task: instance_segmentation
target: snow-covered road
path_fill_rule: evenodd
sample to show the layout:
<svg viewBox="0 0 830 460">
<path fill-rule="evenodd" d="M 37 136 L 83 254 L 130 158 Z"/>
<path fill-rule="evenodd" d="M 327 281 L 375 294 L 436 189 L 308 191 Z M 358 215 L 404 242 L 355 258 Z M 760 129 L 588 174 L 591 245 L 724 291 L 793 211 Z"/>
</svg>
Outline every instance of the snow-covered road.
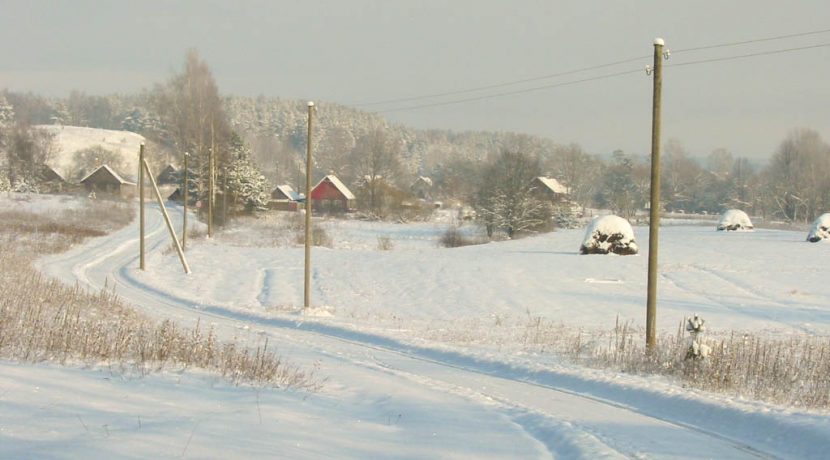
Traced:
<svg viewBox="0 0 830 460">
<path fill-rule="evenodd" d="M 754 406 L 723 403 L 698 396 L 593 378 L 572 369 L 534 365 L 507 357 L 461 354 L 457 352 L 409 345 L 392 337 L 354 330 L 323 319 L 270 315 L 252 310 L 230 308 L 225 302 L 196 301 L 147 282 L 137 275 L 137 228 L 131 226 L 108 236 L 90 241 L 85 246 L 39 261 L 40 271 L 69 283 L 79 282 L 94 289 L 109 286 L 142 311 L 159 318 L 170 318 L 189 326 L 197 320 L 213 325 L 223 337 L 269 338 L 290 359 L 302 365 L 317 365 L 329 381 L 321 397 L 311 397 L 301 403 L 313 406 L 319 439 L 306 432 L 304 441 L 317 445 L 317 449 L 292 449 L 290 458 L 315 458 L 329 453 L 341 458 L 732 458 L 821 458 L 830 448 L 830 425 L 826 417 L 772 411 Z M 358 418 L 367 411 L 386 414 L 391 430 L 337 431 L 346 413 Z M 152 207 L 147 213 L 148 252 L 157 253 L 170 245 L 160 212 Z M 294 431 L 284 431 L 274 424 L 271 442 L 293 446 Z M 328 418 L 320 404 L 326 397 L 343 402 Z M 387 450 L 343 449 L 342 445 L 385 445 Z M 276 289 L 277 278 L 265 276 L 261 293 Z M 210 426 L 202 426 L 200 436 L 211 439 Z M 248 452 L 247 456 L 267 456 L 268 448 L 260 452 Z M 180 209 L 171 209 L 174 221 L 180 221 Z"/>
</svg>

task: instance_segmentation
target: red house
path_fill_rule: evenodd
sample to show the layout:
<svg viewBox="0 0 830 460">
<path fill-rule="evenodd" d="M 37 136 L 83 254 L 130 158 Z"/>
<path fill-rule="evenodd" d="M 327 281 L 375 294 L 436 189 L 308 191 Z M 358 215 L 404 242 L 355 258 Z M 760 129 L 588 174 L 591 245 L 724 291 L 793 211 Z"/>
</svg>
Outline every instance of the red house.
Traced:
<svg viewBox="0 0 830 460">
<path fill-rule="evenodd" d="M 355 206 L 355 197 L 349 189 L 334 175 L 327 175 L 311 190 L 312 210 L 320 212 L 346 212 L 354 210 Z"/>
</svg>

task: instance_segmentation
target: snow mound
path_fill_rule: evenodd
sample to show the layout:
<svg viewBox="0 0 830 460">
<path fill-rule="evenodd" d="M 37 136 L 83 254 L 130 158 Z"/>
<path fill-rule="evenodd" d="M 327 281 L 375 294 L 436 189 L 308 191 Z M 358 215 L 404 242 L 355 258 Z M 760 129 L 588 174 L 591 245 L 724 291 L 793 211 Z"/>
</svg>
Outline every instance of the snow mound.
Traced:
<svg viewBox="0 0 830 460">
<path fill-rule="evenodd" d="M 825 213 L 820 216 L 814 221 L 807 237 L 808 242 L 830 241 L 830 213 Z"/>
<path fill-rule="evenodd" d="M 616 215 L 608 215 L 606 216 L 598 217 L 593 220 L 587 230 L 582 244 L 580 250 L 580 254 L 604 254 L 613 253 L 621 255 L 629 255 L 638 253 L 638 247 L 635 241 L 632 227 L 628 221 Z"/>
<path fill-rule="evenodd" d="M 735 209 L 731 209 L 722 214 L 717 225 L 717 230 L 720 231 L 752 230 L 754 227 L 750 219 L 746 213 L 740 210 Z"/>
</svg>

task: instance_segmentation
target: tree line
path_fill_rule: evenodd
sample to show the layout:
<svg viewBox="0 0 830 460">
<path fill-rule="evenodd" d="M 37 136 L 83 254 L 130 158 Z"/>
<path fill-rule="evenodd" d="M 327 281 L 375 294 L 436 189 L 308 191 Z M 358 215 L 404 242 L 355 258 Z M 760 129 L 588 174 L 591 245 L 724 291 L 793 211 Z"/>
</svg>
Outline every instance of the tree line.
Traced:
<svg viewBox="0 0 830 460">
<path fill-rule="evenodd" d="M 0 182 L 34 180 L 35 165 L 55 154 L 48 140 L 30 127 L 39 124 L 60 124 L 129 130 L 145 136 L 158 163 L 172 163 L 181 166 L 184 152 L 189 152 L 193 180 L 190 186 L 195 196 L 204 198 L 213 157 L 215 179 L 221 182 L 226 175 L 234 185 L 234 199 L 249 209 L 262 208 L 269 188 L 279 184 L 301 185 L 305 178 L 306 101 L 259 97 L 222 96 L 209 67 L 196 50 L 189 50 L 182 69 L 167 80 L 136 94 L 95 96 L 76 91 L 63 99 L 6 91 L 0 92 L 0 148 L 3 152 Z M 556 178 L 569 189 L 571 200 L 582 207 L 607 208 L 626 217 L 647 206 L 649 187 L 649 157 L 639 152 L 588 153 L 578 144 L 562 144 L 538 136 L 498 132 L 454 132 L 446 130 L 417 130 L 390 123 L 379 115 L 316 100 L 318 109 L 314 135 L 314 181 L 332 172 L 351 187 L 356 187 L 364 210 L 381 218 L 393 214 L 392 207 L 407 198 L 408 187 L 419 175 L 431 178 L 433 185 L 432 199 L 496 204 L 486 192 L 500 187 L 499 180 L 518 181 L 493 174 L 508 153 L 519 154 L 531 162 L 526 175 L 545 175 Z M 795 128 L 778 146 L 770 146 L 771 158 L 763 165 L 720 148 L 703 157 L 692 155 L 678 139 L 665 144 L 661 163 L 663 207 L 669 211 L 717 213 L 737 207 L 755 215 L 795 221 L 809 220 L 830 209 L 830 147 L 815 131 Z"/>
</svg>

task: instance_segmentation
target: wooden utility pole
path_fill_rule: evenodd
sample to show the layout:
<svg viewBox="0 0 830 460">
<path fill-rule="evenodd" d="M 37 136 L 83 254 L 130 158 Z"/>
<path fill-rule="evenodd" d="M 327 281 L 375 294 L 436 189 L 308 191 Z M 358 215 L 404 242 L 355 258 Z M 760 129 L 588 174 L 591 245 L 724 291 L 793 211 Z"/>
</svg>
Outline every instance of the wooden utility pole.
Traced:
<svg viewBox="0 0 830 460">
<path fill-rule="evenodd" d="M 140 252 L 140 270 L 146 270 L 145 259 L 145 217 L 144 194 L 144 169 L 143 165 L 145 161 L 144 157 L 145 153 L 145 147 L 143 143 L 140 145 L 139 160 L 139 178 L 138 176 L 140 212 L 139 210 L 140 220 L 140 236 L 139 240 Z"/>
<path fill-rule="evenodd" d="M 646 345 L 649 352 L 654 351 L 656 347 L 656 313 L 657 291 L 658 245 L 658 237 L 660 214 L 660 146 L 662 71 L 662 67 L 664 40 L 657 37 L 654 41 L 653 94 L 652 138 L 651 153 L 650 212 L 648 275 L 646 333 Z"/>
<path fill-rule="evenodd" d="M 184 156 L 183 190 L 183 200 L 184 206 L 183 221 L 182 240 L 181 238 L 182 250 L 186 249 L 187 225 L 188 197 L 188 161 L 189 153 L 185 151 Z"/>
<path fill-rule="evenodd" d="M 190 275 L 191 271 L 184 255 L 182 247 L 179 242 L 163 201 L 163 200 L 157 185 L 155 179 L 151 173 L 147 162 L 142 160 L 143 166 L 150 178 L 151 184 L 168 230 L 172 240 L 173 239 L 176 250 L 185 273 Z"/>
<path fill-rule="evenodd" d="M 311 280 L 311 265 L 312 219 L 311 221 L 312 210 L 311 187 L 313 163 L 312 162 L 312 126 L 314 103 L 309 100 L 308 105 L 307 146 L 306 178 L 305 207 L 305 256 L 304 289 L 304 308 L 307 309 L 310 307 L 311 288 L 310 284 Z"/>
<path fill-rule="evenodd" d="M 212 121 L 211 126 L 211 147 L 209 151 L 208 184 L 209 191 L 208 196 L 208 238 L 212 238 L 213 234 L 213 227 L 214 183 L 214 166 L 215 144 L 215 139 L 214 124 Z"/>
</svg>

